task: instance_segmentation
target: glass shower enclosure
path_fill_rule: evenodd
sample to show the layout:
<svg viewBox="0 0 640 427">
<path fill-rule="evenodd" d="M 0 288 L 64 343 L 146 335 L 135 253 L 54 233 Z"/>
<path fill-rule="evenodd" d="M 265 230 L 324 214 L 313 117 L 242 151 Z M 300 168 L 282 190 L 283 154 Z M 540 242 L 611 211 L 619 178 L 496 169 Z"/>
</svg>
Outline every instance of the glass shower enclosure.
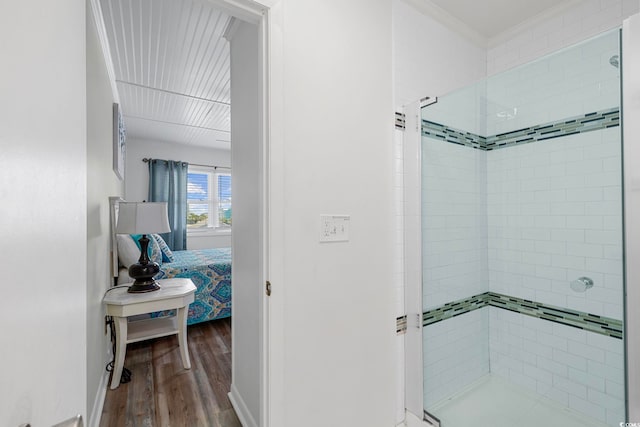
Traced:
<svg viewBox="0 0 640 427">
<path fill-rule="evenodd" d="M 448 95 L 421 109 L 421 167 L 423 407 L 432 424 L 446 427 L 491 426 L 619 426 L 625 419 L 623 233 L 620 54 L 620 32 L 616 30 L 502 73 Z"/>
</svg>

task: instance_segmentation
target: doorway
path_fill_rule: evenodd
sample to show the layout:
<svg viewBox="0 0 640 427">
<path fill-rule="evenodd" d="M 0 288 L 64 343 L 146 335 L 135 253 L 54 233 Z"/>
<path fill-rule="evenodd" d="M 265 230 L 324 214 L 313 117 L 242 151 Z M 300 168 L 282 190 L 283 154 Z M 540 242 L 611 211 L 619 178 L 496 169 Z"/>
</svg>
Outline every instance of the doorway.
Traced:
<svg viewBox="0 0 640 427">
<path fill-rule="evenodd" d="M 268 199 L 267 185 L 268 163 L 266 159 L 268 143 L 267 139 L 266 60 L 267 9 L 254 3 L 242 5 L 224 0 L 214 0 L 206 3 L 221 9 L 233 16 L 225 34 L 231 45 L 231 50 L 235 52 L 231 61 L 241 65 L 231 70 L 233 80 L 241 83 L 232 88 L 232 103 L 235 117 L 242 120 L 243 126 L 235 126 L 239 144 L 232 144 L 233 156 L 234 231 L 232 237 L 233 253 L 244 255 L 233 260 L 232 298 L 234 315 L 232 321 L 232 366 L 230 399 L 242 423 L 247 426 L 266 425 L 266 414 L 267 360 L 265 349 L 268 342 L 268 302 L 264 292 L 267 270 L 266 208 Z M 248 61 L 252 64 L 253 75 L 242 74 Z M 256 84 L 243 84 L 250 80 Z M 244 283 L 234 287 L 233 283 Z M 249 120 L 252 126 L 245 126 Z M 230 126 L 234 128 L 234 118 Z"/>
</svg>

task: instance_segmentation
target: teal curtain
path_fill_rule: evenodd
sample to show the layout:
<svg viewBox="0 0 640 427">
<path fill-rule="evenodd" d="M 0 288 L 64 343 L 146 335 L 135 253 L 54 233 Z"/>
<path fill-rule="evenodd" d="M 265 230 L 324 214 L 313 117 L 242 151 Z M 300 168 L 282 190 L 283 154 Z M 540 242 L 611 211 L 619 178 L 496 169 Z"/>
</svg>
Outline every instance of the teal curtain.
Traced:
<svg viewBox="0 0 640 427">
<path fill-rule="evenodd" d="M 148 161 L 149 173 L 149 189 L 148 198 L 150 202 L 168 202 L 168 216 L 171 229 L 170 233 L 160 234 L 164 239 L 171 250 L 187 250 L 187 181 L 188 163 L 184 162 L 167 160 L 152 159 Z"/>
</svg>

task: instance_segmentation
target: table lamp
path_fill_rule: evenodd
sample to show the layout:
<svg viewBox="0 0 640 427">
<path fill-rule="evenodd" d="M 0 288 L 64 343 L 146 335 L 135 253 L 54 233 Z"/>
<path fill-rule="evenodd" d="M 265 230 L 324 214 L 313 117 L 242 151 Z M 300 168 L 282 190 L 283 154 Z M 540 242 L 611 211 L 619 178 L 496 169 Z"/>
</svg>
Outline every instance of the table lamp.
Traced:
<svg viewBox="0 0 640 427">
<path fill-rule="evenodd" d="M 138 262 L 129 267 L 129 276 L 136 281 L 128 288 L 128 292 L 133 293 L 151 292 L 161 288 L 153 278 L 160 270 L 159 264 L 151 261 L 148 254 L 149 240 L 146 234 L 157 233 L 165 233 L 171 231 L 169 226 L 166 202 L 120 202 L 116 230 L 116 234 L 141 234 L 139 241 L 141 252 Z"/>
</svg>

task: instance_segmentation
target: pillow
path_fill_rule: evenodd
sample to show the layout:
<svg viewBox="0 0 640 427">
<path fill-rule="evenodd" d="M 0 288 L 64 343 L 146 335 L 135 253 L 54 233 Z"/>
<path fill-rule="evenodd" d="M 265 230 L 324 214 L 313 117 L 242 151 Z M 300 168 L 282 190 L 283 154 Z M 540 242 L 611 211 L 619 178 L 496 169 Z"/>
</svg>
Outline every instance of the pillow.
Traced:
<svg viewBox="0 0 640 427">
<path fill-rule="evenodd" d="M 155 240 L 159 246 L 160 250 L 162 254 L 162 261 L 165 262 L 173 262 L 175 258 L 171 250 L 168 246 L 164 239 L 158 234 L 152 234 L 152 236 Z"/>
<path fill-rule="evenodd" d="M 117 242 L 118 252 L 118 258 L 121 265 L 127 268 L 136 263 L 140 257 L 140 249 L 133 240 L 130 235 L 126 234 L 117 234 L 116 238 Z"/>
<path fill-rule="evenodd" d="M 141 235 L 136 235 L 118 234 L 116 236 L 118 248 L 118 259 L 123 266 L 128 268 L 133 264 L 137 263 L 140 257 L 141 252 L 140 245 L 138 241 Z M 158 245 L 155 239 L 151 238 L 149 248 L 149 256 L 152 261 L 161 264 L 162 262 L 162 256 Z"/>
<path fill-rule="evenodd" d="M 148 255 L 152 262 L 158 263 L 160 266 L 162 263 L 162 254 L 159 246 L 157 241 L 150 235 L 148 235 L 149 241 L 148 251 Z M 143 235 L 131 235 L 131 237 L 134 241 L 138 248 L 138 253 L 140 254 L 141 247 L 140 246 L 139 240 Z"/>
</svg>

